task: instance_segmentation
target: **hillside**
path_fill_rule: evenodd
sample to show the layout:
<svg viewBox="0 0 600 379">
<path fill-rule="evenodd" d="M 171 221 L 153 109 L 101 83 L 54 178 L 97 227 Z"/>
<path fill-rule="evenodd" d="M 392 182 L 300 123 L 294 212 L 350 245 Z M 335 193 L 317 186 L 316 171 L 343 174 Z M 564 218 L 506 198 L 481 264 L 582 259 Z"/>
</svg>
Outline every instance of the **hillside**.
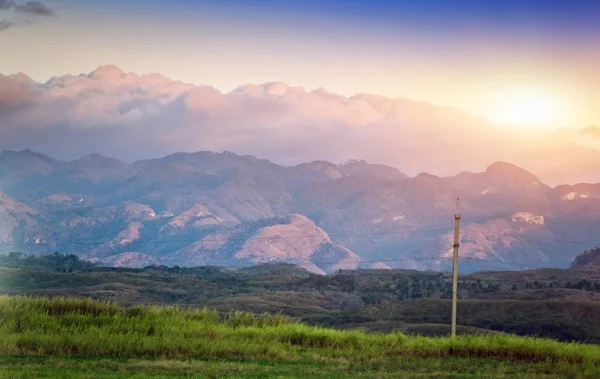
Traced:
<svg viewBox="0 0 600 379">
<path fill-rule="evenodd" d="M 408 270 L 342 270 L 330 275 L 318 275 L 291 264 L 269 264 L 240 268 L 209 266 L 192 268 L 153 266 L 141 269 L 98 267 L 74 256 L 53 255 L 38 258 L 13 255 L 0 257 L 0 294 L 48 296 L 82 296 L 129 306 L 149 304 L 164 304 L 199 307 L 207 306 L 225 313 L 235 310 L 274 314 L 279 313 L 299 319 L 306 323 L 343 329 L 358 328 L 374 331 L 388 331 L 398 330 L 411 334 L 443 335 L 449 333 L 450 313 L 451 277 L 449 273 Z M 600 342 L 600 271 L 587 269 L 542 269 L 530 271 L 482 272 L 459 276 L 458 291 L 459 296 L 458 319 L 463 333 L 491 333 L 504 332 L 527 336 L 541 336 L 567 341 Z"/>
<path fill-rule="evenodd" d="M 571 267 L 576 268 L 586 268 L 596 270 L 600 268 L 600 247 L 594 249 L 586 250 L 575 259 Z"/>
<path fill-rule="evenodd" d="M 549 187 L 528 171 L 505 162 L 492 163 L 483 173 L 465 173 L 443 178 L 424 173 L 409 178 L 395 168 L 361 161 L 351 161 L 341 164 L 319 161 L 292 166 L 282 166 L 251 156 L 212 152 L 180 153 L 130 164 L 96 154 L 73 161 L 62 161 L 28 150 L 2 152 L 0 159 L 0 254 L 17 250 L 30 254 L 52 253 L 57 250 L 109 265 L 135 267 L 159 264 L 186 266 L 213 265 L 239 266 L 274 261 L 301 264 L 315 272 L 331 272 L 341 268 L 397 268 L 449 270 L 452 241 L 452 220 L 457 196 L 462 200 L 461 271 L 468 272 L 484 269 L 517 270 L 545 267 L 568 267 L 577 253 L 570 241 L 596 241 L 600 218 L 600 184 Z"/>
<path fill-rule="evenodd" d="M 69 375 L 77 376 L 129 377 L 142 374 L 147 377 L 157 377 L 186 375 L 272 377 L 286 376 L 319 378 L 424 376 L 447 377 L 489 377 L 508 378 L 595 377 L 599 376 L 600 350 L 597 346 L 565 344 L 548 340 L 499 335 L 495 336 L 463 336 L 453 340 L 445 338 L 410 337 L 400 333 L 386 334 L 370 334 L 358 331 L 338 331 L 303 325 L 282 316 L 256 315 L 239 312 L 233 312 L 222 316 L 212 310 L 141 306 L 122 308 L 110 303 L 102 303 L 84 299 L 41 299 L 0 297 L 0 375 L 8 377 L 23 376 L 64 376 L 64 367 L 69 367 Z"/>
</svg>

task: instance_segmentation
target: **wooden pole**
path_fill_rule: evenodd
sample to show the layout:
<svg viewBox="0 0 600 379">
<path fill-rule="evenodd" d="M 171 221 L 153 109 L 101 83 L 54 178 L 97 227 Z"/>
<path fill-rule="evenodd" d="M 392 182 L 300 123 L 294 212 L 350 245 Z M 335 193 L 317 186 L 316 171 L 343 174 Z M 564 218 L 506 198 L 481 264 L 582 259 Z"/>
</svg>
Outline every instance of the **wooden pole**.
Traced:
<svg viewBox="0 0 600 379">
<path fill-rule="evenodd" d="M 456 328 L 457 306 L 457 293 L 458 271 L 458 262 L 459 254 L 458 256 L 459 242 L 459 236 L 460 218 L 461 220 L 459 205 L 459 199 L 457 199 L 456 211 L 454 218 L 454 234 L 453 257 L 453 265 L 452 298 L 452 314 L 451 335 L 452 339 L 456 337 Z"/>
</svg>

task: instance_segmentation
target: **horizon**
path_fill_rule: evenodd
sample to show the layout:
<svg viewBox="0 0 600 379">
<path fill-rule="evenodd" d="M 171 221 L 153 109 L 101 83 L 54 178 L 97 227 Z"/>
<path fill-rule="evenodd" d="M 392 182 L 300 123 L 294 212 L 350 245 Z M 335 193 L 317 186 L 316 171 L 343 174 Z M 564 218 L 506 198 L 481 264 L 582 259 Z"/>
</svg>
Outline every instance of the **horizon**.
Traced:
<svg viewBox="0 0 600 379">
<path fill-rule="evenodd" d="M 286 168 L 293 168 L 302 165 L 322 162 L 331 164 L 337 167 L 363 162 L 369 165 L 380 165 L 396 169 L 401 173 L 405 175 L 407 179 L 413 179 L 423 174 L 437 177 L 441 179 L 457 176 L 461 174 L 478 174 L 486 172 L 491 167 L 499 164 L 513 166 L 518 169 L 525 171 L 537 177 L 535 173 L 525 168 L 508 161 L 498 161 L 490 162 L 483 171 L 463 171 L 457 172 L 451 175 L 438 175 L 434 173 L 426 171 L 419 172 L 415 174 L 408 174 L 400 167 L 385 164 L 377 162 L 368 161 L 362 158 L 353 158 L 340 162 L 335 162 L 324 160 L 316 160 L 303 162 L 293 165 L 287 165 L 283 164 L 251 154 L 242 154 L 231 151 L 211 151 L 207 150 L 191 151 L 180 151 L 174 152 L 164 155 L 132 161 L 125 161 L 115 157 L 109 156 L 96 152 L 92 152 L 75 158 L 67 159 L 60 159 L 48 154 L 30 149 L 22 150 L 0 150 L 0 155 L 7 153 L 21 154 L 28 153 L 39 154 L 62 163 L 73 163 L 83 158 L 95 156 L 110 159 L 114 159 L 129 166 L 142 162 L 159 160 L 180 154 L 186 154 L 191 155 L 205 153 L 224 155 L 232 154 L 238 157 L 243 158 L 249 157 L 269 162 L 278 166 Z M 552 186 L 546 183 L 542 183 L 554 188 L 563 185 L 594 184 L 597 183 L 587 183 L 582 182 L 578 183 L 559 183 Z"/>
</svg>

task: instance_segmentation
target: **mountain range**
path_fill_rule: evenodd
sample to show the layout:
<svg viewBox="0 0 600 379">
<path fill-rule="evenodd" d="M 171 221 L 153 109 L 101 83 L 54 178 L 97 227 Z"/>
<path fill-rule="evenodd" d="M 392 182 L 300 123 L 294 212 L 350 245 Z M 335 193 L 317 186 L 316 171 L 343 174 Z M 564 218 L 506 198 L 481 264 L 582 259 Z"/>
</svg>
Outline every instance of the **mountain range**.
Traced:
<svg viewBox="0 0 600 379">
<path fill-rule="evenodd" d="M 461 227 L 460 268 L 463 272 L 486 269 L 528 269 L 542 267 L 567 267 L 586 245 L 600 242 L 600 184 L 587 184 L 548 186 L 530 172 L 507 162 L 494 162 L 482 173 L 463 172 L 453 176 L 441 177 L 425 173 L 410 177 L 393 167 L 354 159 L 340 165 L 321 160 L 286 167 L 253 156 L 222 152 L 175 153 L 161 158 L 136 161 L 130 164 L 95 153 L 72 161 L 59 160 L 30 150 L 1 152 L 0 157 L 0 252 L 18 251 L 31 254 L 59 251 L 112 266 L 141 267 L 151 265 L 175 265 L 184 266 L 217 265 L 237 267 L 276 261 L 295 263 L 313 272 L 325 273 L 343 269 L 368 268 L 404 268 L 448 270 L 451 260 L 453 216 L 456 210 L 456 199 L 460 198 Z"/>
</svg>

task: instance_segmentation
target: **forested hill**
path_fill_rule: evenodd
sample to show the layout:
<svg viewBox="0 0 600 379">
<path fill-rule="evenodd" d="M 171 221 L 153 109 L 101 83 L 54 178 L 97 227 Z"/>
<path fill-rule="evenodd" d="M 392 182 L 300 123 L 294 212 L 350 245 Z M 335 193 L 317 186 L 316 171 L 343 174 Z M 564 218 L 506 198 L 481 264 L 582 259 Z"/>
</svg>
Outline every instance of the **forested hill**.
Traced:
<svg viewBox="0 0 600 379">
<path fill-rule="evenodd" d="M 450 318 L 451 274 L 446 272 L 406 270 L 342 270 L 330 275 L 317 275 L 290 264 L 267 264 L 237 269 L 214 266 L 187 268 L 182 267 L 150 266 L 142 269 L 101 267 L 72 257 L 55 254 L 48 257 L 29 257 L 13 254 L 0 257 L 0 293 L 48 296 L 81 296 L 114 301 L 124 305 L 149 304 L 174 304 L 197 307 L 208 306 L 223 312 L 241 310 L 255 312 L 283 313 L 309 323 L 342 328 L 364 327 L 370 330 L 390 331 L 396 329 L 412 333 L 447 334 Z M 539 335 L 566 340 L 600 342 L 600 270 L 587 268 L 543 269 L 526 271 L 482 272 L 459 276 L 459 330 L 466 333 L 503 331 L 523 335 Z"/>
</svg>

